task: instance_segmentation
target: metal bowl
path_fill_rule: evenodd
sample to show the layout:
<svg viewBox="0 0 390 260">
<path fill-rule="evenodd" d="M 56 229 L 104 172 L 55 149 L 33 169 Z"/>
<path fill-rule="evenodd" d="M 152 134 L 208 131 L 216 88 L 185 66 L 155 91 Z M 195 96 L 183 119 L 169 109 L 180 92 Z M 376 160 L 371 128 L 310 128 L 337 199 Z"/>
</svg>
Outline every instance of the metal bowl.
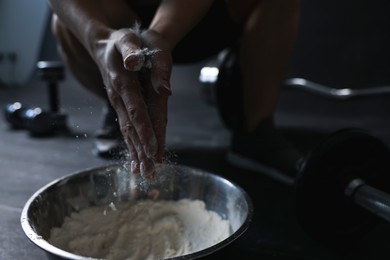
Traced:
<svg viewBox="0 0 390 260">
<path fill-rule="evenodd" d="M 51 229 L 62 225 L 65 217 L 86 207 L 108 205 L 112 202 L 125 202 L 148 198 L 160 200 L 199 199 L 204 201 L 207 209 L 217 212 L 224 219 L 229 220 L 231 227 L 231 235 L 226 239 L 205 249 L 190 254 L 174 257 L 169 259 L 196 259 L 214 253 L 229 244 L 245 232 L 251 221 L 253 214 L 253 208 L 251 200 L 245 191 L 237 185 L 222 177 L 209 172 L 187 166 L 175 165 L 161 165 L 155 181 L 151 182 L 146 181 L 141 177 L 130 173 L 126 166 L 114 164 L 102 167 L 89 169 L 68 175 L 53 181 L 40 189 L 26 202 L 21 215 L 21 225 L 26 235 L 35 245 L 44 250 L 49 259 L 92 259 L 70 253 L 52 245 L 48 241 Z"/>
</svg>

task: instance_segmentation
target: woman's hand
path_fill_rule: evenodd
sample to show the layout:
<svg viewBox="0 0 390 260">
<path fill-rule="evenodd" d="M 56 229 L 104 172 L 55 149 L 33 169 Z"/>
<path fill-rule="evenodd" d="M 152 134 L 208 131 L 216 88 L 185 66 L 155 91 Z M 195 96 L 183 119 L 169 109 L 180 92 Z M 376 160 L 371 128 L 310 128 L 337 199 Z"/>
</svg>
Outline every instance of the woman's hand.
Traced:
<svg viewBox="0 0 390 260">
<path fill-rule="evenodd" d="M 123 136 L 128 148 L 131 162 L 131 168 L 134 173 L 140 173 L 149 178 L 153 178 L 155 171 L 155 163 L 161 163 L 163 158 L 167 120 L 167 104 L 168 98 L 171 94 L 170 85 L 170 78 L 172 67 L 171 54 L 164 41 L 157 33 L 150 31 L 139 33 L 138 29 L 127 29 L 113 30 L 107 40 L 99 40 L 93 56 L 99 67 L 106 89 L 109 100 L 116 111 Z"/>
</svg>

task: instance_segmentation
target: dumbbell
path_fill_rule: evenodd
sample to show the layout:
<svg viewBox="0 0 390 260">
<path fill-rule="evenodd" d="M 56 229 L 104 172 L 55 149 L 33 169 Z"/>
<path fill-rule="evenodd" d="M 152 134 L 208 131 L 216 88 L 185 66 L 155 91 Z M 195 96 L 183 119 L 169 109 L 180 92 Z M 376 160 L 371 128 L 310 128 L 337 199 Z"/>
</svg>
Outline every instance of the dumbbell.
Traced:
<svg viewBox="0 0 390 260">
<path fill-rule="evenodd" d="M 67 115 L 60 111 L 60 106 L 58 88 L 58 82 L 64 79 L 64 65 L 59 61 L 38 61 L 37 66 L 40 78 L 48 83 L 48 92 L 49 110 L 45 110 L 38 108 L 32 108 L 26 111 L 26 125 L 31 135 L 38 136 L 52 135 L 57 132 L 68 130 L 67 123 Z"/>
<path fill-rule="evenodd" d="M 201 84 L 203 93 L 208 104 L 217 106 L 217 110 L 224 126 L 230 129 L 234 128 L 239 123 L 239 119 L 243 117 L 243 103 L 242 76 L 240 68 L 238 64 L 238 46 L 234 45 L 221 51 L 216 58 L 200 69 L 199 80 Z"/>
<path fill-rule="evenodd" d="M 24 107 L 21 102 L 13 102 L 15 103 L 10 103 L 6 105 L 5 110 L 5 114 L 4 112 L 5 119 L 10 125 L 13 129 L 25 129 L 24 115 L 26 111 L 29 108 Z"/>
<path fill-rule="evenodd" d="M 326 243 L 336 245 L 344 245 L 358 240 L 369 232 L 377 224 L 381 221 L 390 222 L 390 150 L 384 142 L 361 129 L 342 129 L 328 136 L 314 149 L 306 155 L 301 165 L 295 182 L 296 206 L 297 219 L 304 230 L 312 237 Z"/>
<path fill-rule="evenodd" d="M 37 64 L 39 75 L 42 79 L 48 83 L 49 110 L 45 110 L 39 107 L 25 107 L 19 102 L 15 102 L 6 106 L 5 113 L 5 117 L 12 127 L 16 129 L 27 129 L 32 136 L 46 136 L 51 135 L 60 131 L 67 131 L 67 115 L 60 112 L 59 98 L 58 93 L 58 82 L 64 78 L 64 68 L 61 62 L 57 61 L 39 61 Z"/>
</svg>

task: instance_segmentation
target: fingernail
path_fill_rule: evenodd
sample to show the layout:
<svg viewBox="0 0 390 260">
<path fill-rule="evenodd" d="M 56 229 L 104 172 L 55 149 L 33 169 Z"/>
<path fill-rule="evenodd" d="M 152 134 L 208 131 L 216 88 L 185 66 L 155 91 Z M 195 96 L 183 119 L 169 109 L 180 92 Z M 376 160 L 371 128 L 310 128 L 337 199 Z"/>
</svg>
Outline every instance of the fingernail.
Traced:
<svg viewBox="0 0 390 260">
<path fill-rule="evenodd" d="M 163 83 L 159 86 L 161 86 L 161 91 L 160 89 L 159 94 L 161 93 L 165 94 L 169 96 L 172 95 L 172 92 L 168 84 L 167 83 Z"/>
<path fill-rule="evenodd" d="M 171 89 L 168 84 L 166 84 L 166 83 L 162 85 L 164 89 L 165 88 L 169 93 L 171 93 Z"/>
<path fill-rule="evenodd" d="M 140 71 L 143 66 L 144 62 L 145 62 L 145 58 L 142 52 L 140 51 L 136 51 L 129 53 L 124 59 L 124 65 L 127 70 L 132 71 Z"/>
<path fill-rule="evenodd" d="M 158 148 L 158 145 L 157 138 L 154 136 L 153 135 L 149 142 L 149 144 L 144 145 L 144 149 L 146 156 L 150 159 L 155 159 Z"/>
<path fill-rule="evenodd" d="M 155 178 L 154 174 L 155 172 L 153 162 L 152 165 L 148 165 L 153 168 L 149 168 L 149 171 L 147 171 L 146 166 L 144 162 L 141 162 L 140 164 L 141 176 L 142 176 L 150 180 L 154 180 Z"/>
<path fill-rule="evenodd" d="M 144 145 L 144 151 L 146 155 L 148 158 L 152 158 L 153 156 L 151 152 L 150 147 L 148 145 Z"/>
<path fill-rule="evenodd" d="M 148 158 L 150 159 L 154 159 L 156 151 L 155 146 L 156 145 L 145 145 L 144 148 L 145 153 Z"/>
<path fill-rule="evenodd" d="M 136 163 L 133 159 L 131 162 L 131 169 L 132 173 L 139 173 L 138 168 L 138 166 L 137 161 Z"/>
<path fill-rule="evenodd" d="M 144 162 L 142 162 L 140 163 L 140 167 L 141 175 L 144 176 L 145 176 L 146 170 L 145 171 L 145 166 Z"/>
</svg>

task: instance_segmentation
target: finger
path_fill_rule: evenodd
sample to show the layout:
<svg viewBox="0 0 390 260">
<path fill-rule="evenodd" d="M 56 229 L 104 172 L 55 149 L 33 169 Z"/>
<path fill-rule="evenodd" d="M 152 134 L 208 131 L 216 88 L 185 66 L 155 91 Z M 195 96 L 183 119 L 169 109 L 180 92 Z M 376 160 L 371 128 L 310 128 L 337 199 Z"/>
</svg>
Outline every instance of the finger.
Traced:
<svg viewBox="0 0 390 260">
<path fill-rule="evenodd" d="M 170 81 L 171 72 L 172 66 L 170 55 L 166 52 L 162 51 L 158 51 L 151 54 L 148 58 L 151 64 L 150 72 L 151 84 L 156 93 L 168 96 L 172 94 L 171 90 Z"/>
<path fill-rule="evenodd" d="M 138 159 L 133 164 L 134 169 L 139 168 L 140 173 L 150 177 L 154 169 L 154 159 L 157 149 L 157 143 L 149 115 L 143 95 L 141 92 L 141 86 L 138 77 L 138 73 L 128 71 L 119 77 L 114 75 L 111 77 L 110 86 L 112 87 L 107 88 L 107 93 L 114 108 L 116 109 L 121 129 L 122 134 L 130 149 L 136 149 L 132 153 L 136 153 Z"/>
<path fill-rule="evenodd" d="M 115 46 L 122 56 L 125 69 L 129 71 L 138 71 L 142 68 L 145 61 L 145 56 L 142 50 L 142 45 L 141 41 L 137 32 L 130 29 L 122 29 L 125 30 L 129 30 L 121 36 L 119 40 L 115 42 Z"/>
<path fill-rule="evenodd" d="M 144 97 L 141 92 L 140 86 L 138 81 L 135 81 L 128 85 L 127 90 L 122 92 L 121 95 L 122 100 L 127 112 L 127 116 L 135 130 L 135 134 L 139 139 L 139 145 L 149 159 L 154 159 L 157 151 L 157 142 L 153 127 L 149 115 L 147 106 L 144 100 Z M 140 150 L 136 146 L 137 151 Z"/>
<path fill-rule="evenodd" d="M 126 109 L 120 97 L 117 93 L 115 93 L 112 91 L 108 91 L 108 96 L 112 105 L 115 109 L 117 114 L 118 119 L 122 135 L 127 146 L 129 154 L 129 157 L 131 161 L 131 166 L 132 172 L 137 173 L 139 173 L 140 169 L 140 162 L 137 151 L 132 140 L 131 136 L 125 134 L 124 135 L 122 129 L 126 128 L 125 127 L 125 126 L 129 126 L 131 123 L 127 116 Z"/>
<path fill-rule="evenodd" d="M 132 138 L 124 137 L 126 145 L 127 145 L 129 154 L 129 158 L 131 162 L 131 172 L 135 174 L 139 174 L 140 172 L 140 160 L 138 156 L 137 149 L 136 151 L 135 146 L 132 140 Z M 123 127 L 124 126 L 121 126 L 121 132 Z M 124 136 L 126 135 L 121 134 Z M 128 123 L 123 123 L 126 124 Z"/>
<path fill-rule="evenodd" d="M 166 134 L 166 130 L 168 119 L 167 113 L 168 107 L 168 95 L 160 95 L 153 90 L 149 81 L 149 86 L 146 93 L 147 99 L 147 103 L 149 110 L 150 119 L 151 119 L 157 141 L 157 149 L 155 159 L 157 163 L 163 163 L 163 157 L 165 148 Z"/>
<path fill-rule="evenodd" d="M 166 138 L 166 128 L 168 119 L 167 116 L 167 96 L 160 97 L 157 93 L 154 92 L 150 107 L 151 120 L 152 120 L 154 126 L 157 143 L 157 150 L 155 158 L 157 163 L 162 163 L 164 154 Z"/>
<path fill-rule="evenodd" d="M 128 80 L 125 88 L 120 88 L 121 92 L 120 96 L 123 103 L 124 109 L 122 109 L 119 116 L 127 119 L 129 123 L 125 125 L 122 125 L 121 129 L 122 133 L 126 139 L 131 141 L 136 151 L 139 161 L 139 170 L 142 175 L 150 179 L 153 179 L 155 168 L 155 159 L 157 151 L 157 142 L 151 120 L 150 120 L 147 106 L 144 100 L 144 96 L 141 92 L 141 86 L 138 80 Z"/>
<path fill-rule="evenodd" d="M 136 174 L 140 173 L 144 176 L 148 178 L 153 178 L 155 170 L 154 161 L 146 156 L 144 151 L 142 147 L 143 147 L 133 126 L 127 115 L 126 109 L 122 102 L 116 101 L 116 106 L 118 109 L 118 113 L 117 111 L 121 131 L 126 143 L 129 150 L 129 156 L 131 160 L 131 171 Z"/>
<path fill-rule="evenodd" d="M 133 50 L 131 51 L 125 51 L 127 52 L 123 55 L 124 59 L 124 68 L 130 71 L 140 71 L 142 68 L 145 62 L 145 58 L 144 54 L 142 50 Z"/>
<path fill-rule="evenodd" d="M 137 163 L 133 160 L 131 165 L 133 173 L 140 173 L 145 177 L 149 178 L 153 178 L 155 169 L 154 164 L 154 160 L 151 159 L 146 156 L 136 132 L 134 127 L 130 124 L 125 125 L 121 126 L 121 130 L 124 136 L 128 136 L 127 140 L 131 140 L 132 144 L 132 146 L 134 149 L 134 157 L 138 158 L 139 163 Z"/>
</svg>

